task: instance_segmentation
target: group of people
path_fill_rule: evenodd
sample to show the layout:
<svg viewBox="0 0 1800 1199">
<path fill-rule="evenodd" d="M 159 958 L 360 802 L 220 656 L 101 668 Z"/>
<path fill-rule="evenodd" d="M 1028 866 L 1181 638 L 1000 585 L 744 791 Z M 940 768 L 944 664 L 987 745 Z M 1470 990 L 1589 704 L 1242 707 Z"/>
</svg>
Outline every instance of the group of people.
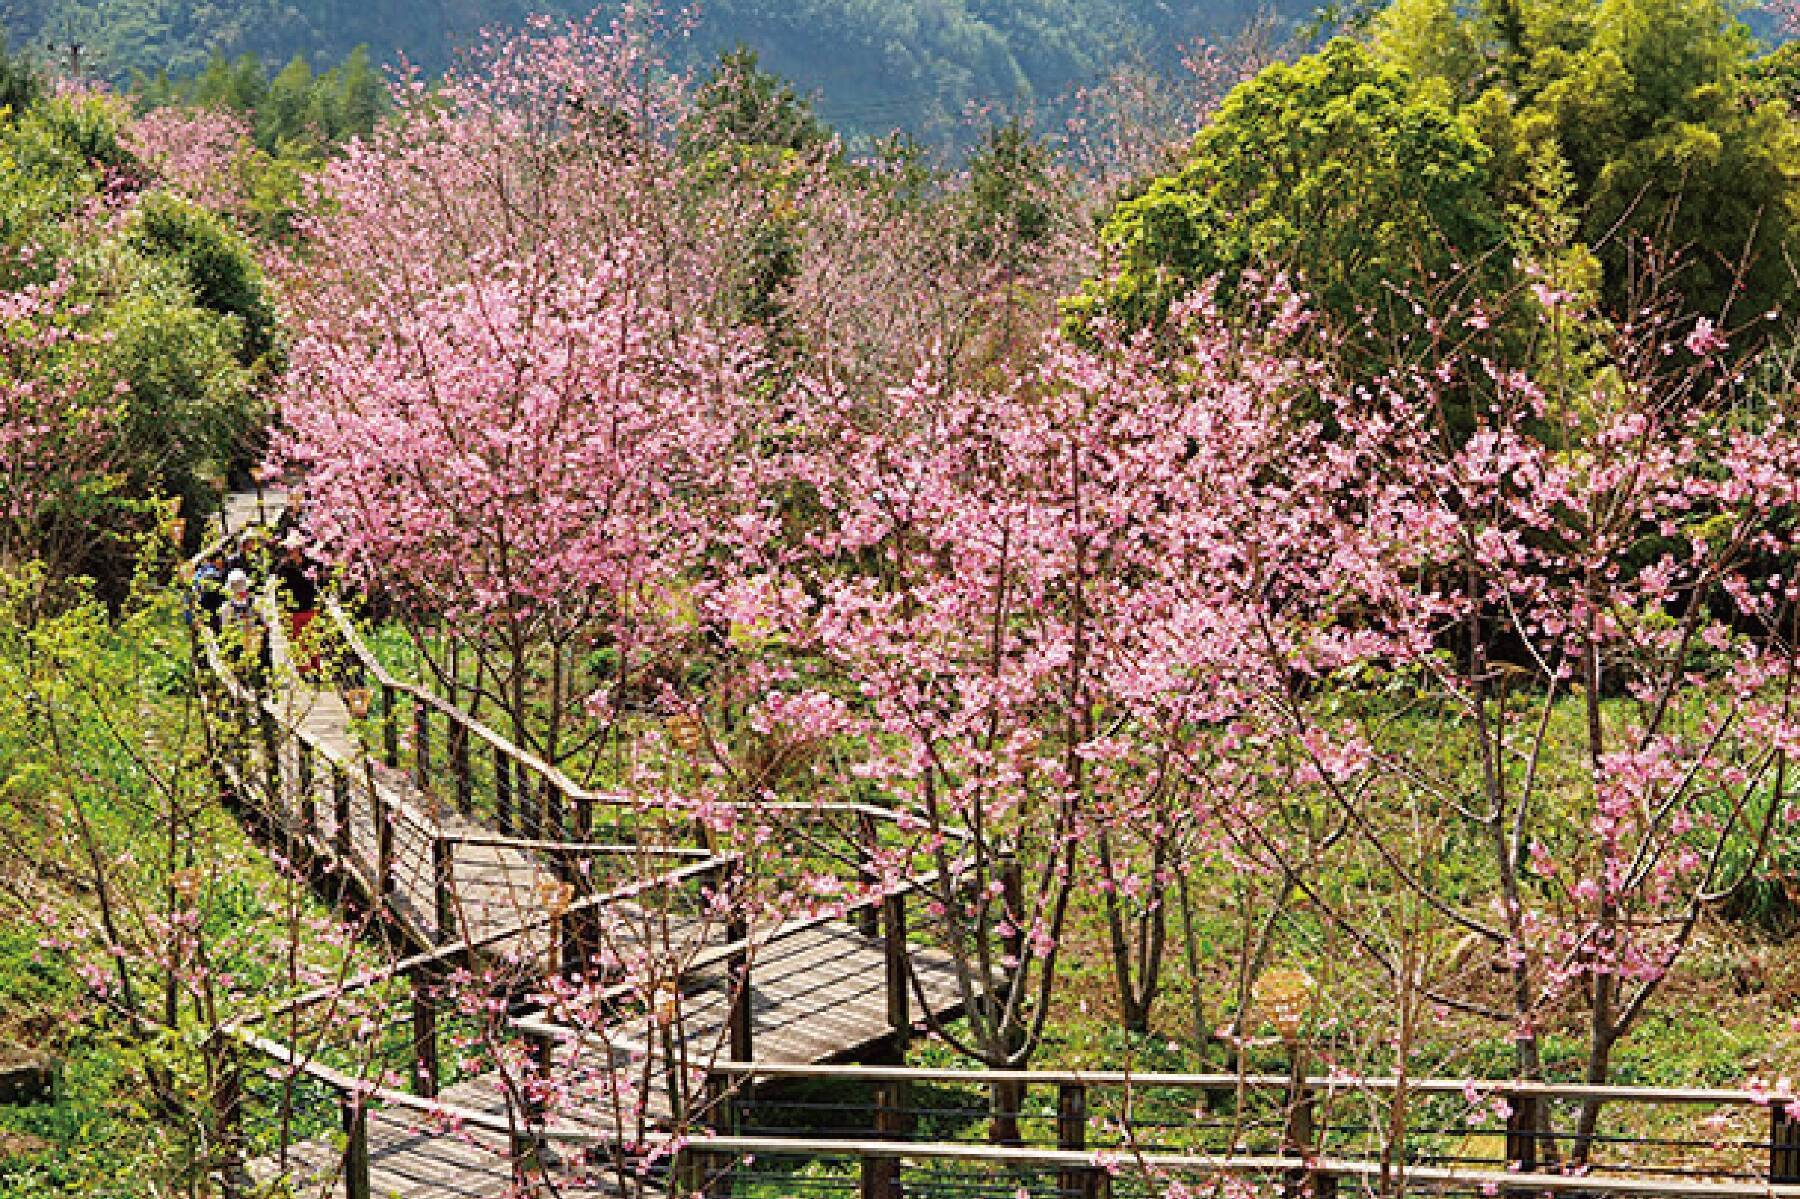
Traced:
<svg viewBox="0 0 1800 1199">
<path fill-rule="evenodd" d="M 293 493 L 274 527 L 250 525 L 195 565 L 192 605 L 242 671 L 258 686 L 267 678 L 272 664 L 272 650 L 256 603 L 272 584 L 277 607 L 284 616 L 291 654 L 303 678 L 316 677 L 321 657 L 314 636 L 309 633 L 318 614 L 321 568 L 302 529 L 299 493 Z"/>
</svg>

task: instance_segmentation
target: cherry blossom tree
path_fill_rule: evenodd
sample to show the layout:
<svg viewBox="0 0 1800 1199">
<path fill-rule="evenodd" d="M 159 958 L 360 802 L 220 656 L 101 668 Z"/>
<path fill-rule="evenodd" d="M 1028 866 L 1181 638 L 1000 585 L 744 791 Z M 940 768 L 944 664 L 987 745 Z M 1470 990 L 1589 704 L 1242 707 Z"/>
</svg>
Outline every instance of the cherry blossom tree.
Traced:
<svg viewBox="0 0 1800 1199">
<path fill-rule="evenodd" d="M 705 214 L 685 213 L 670 192 L 673 161 L 658 137 L 673 125 L 648 50 L 624 24 L 606 31 L 541 23 L 525 36 L 490 48 L 485 67 L 430 92 L 402 90 L 395 124 L 332 162 L 303 275 L 291 280 L 298 328 L 284 396 L 280 460 L 307 473 L 314 530 L 358 582 L 387 588 L 444 633 L 420 644 L 472 648 L 478 662 L 473 694 L 500 706 L 520 743 L 558 762 L 576 747 L 564 740 L 574 715 L 597 688 L 605 708 L 645 688 L 645 672 L 658 661 L 663 593 L 702 546 L 708 491 L 721 485 L 755 363 L 752 343 L 709 319 L 722 309 L 715 250 Z M 594 649 L 610 652 L 609 678 L 583 675 Z M 436 668 L 453 685 L 471 685 L 436 651 Z"/>
<path fill-rule="evenodd" d="M 1748 880 L 1793 813 L 1787 758 L 1794 734 L 1794 592 L 1786 570 L 1795 546 L 1792 384 L 1752 387 L 1708 320 L 1673 328 L 1648 308 L 1643 322 L 1604 334 L 1605 370 L 1544 387 L 1475 353 L 1429 355 L 1434 367 L 1391 377 L 1336 410 L 1335 453 L 1358 455 L 1379 508 L 1354 513 L 1345 530 L 1387 524 L 1399 535 L 1352 584 L 1367 645 L 1335 666 L 1264 633 L 1260 651 L 1282 685 L 1262 697 L 1260 728 L 1306 755 L 1321 795 L 1398 890 L 1415 897 L 1465 948 L 1419 982 L 1430 1002 L 1507 1030 L 1521 1077 L 1543 1077 L 1545 1035 L 1578 1023 L 1586 1028 L 1585 1081 L 1607 1082 L 1613 1053 L 1675 972 L 1705 913 Z M 1455 879 L 1406 849 L 1409 813 L 1452 813 L 1482 864 L 1474 878 Z M 1319 910 L 1353 933 L 1371 914 L 1342 907 L 1308 884 Z M 1578 1117 L 1571 1156 L 1584 1160 L 1599 1112 L 1590 1102 Z M 1473 429 L 1449 414 L 1477 394 Z M 1357 946 L 1382 961 L 1375 937 L 1361 936 Z M 1547 308 L 1576 302 L 1544 288 Z M 1245 546 L 1267 540 L 1244 529 Z"/>
<path fill-rule="evenodd" d="M 85 309 L 69 299 L 75 283 L 65 270 L 39 282 L 29 282 L 0 294 L 0 565 L 15 567 L 37 559 L 51 566 L 51 578 L 82 563 L 104 534 L 105 522 L 96 519 L 112 503 L 117 470 L 121 467 L 117 406 L 130 390 L 124 380 L 107 371 L 95 351 L 99 337 L 81 326 Z M 35 275 L 33 250 L 26 248 L 17 262 L 0 268 Z"/>
</svg>

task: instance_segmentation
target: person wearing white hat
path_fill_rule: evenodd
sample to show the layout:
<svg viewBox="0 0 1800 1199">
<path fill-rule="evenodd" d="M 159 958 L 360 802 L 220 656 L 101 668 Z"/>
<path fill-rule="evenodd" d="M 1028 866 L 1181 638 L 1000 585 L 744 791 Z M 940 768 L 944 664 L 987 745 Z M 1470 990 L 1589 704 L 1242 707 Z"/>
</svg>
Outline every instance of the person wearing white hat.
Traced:
<svg viewBox="0 0 1800 1199">
<path fill-rule="evenodd" d="M 267 673 L 268 649 L 252 594 L 251 580 L 246 570 L 234 568 L 227 575 L 225 581 L 225 601 L 222 621 L 226 652 L 234 659 L 233 664 L 252 685 L 260 687 Z"/>
</svg>

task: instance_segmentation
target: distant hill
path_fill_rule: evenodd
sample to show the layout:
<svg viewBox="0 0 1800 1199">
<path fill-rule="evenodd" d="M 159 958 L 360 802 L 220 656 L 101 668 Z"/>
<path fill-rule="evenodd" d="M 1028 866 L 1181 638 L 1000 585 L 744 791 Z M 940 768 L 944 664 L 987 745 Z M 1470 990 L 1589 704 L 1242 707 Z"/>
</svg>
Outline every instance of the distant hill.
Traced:
<svg viewBox="0 0 1800 1199">
<path fill-rule="evenodd" d="M 1261 0 L 709 0 L 685 54 L 709 57 L 742 41 L 760 51 L 764 64 L 818 96 L 825 119 L 846 132 L 882 132 L 898 127 L 928 133 L 951 127 L 967 106 L 1039 107 L 1132 55 L 1169 65 L 1177 47 L 1196 35 L 1234 33 L 1257 13 Z M 135 71 L 194 75 L 212 54 L 256 53 L 276 68 L 297 53 L 330 64 L 364 43 L 378 62 L 403 54 L 429 72 L 441 71 L 483 27 L 515 25 L 532 10 L 585 14 L 586 0 L 3 0 L 0 18 L 12 44 L 38 50 L 79 40 L 90 69 L 121 81 Z M 1310 11 L 1310 0 L 1277 0 L 1290 17 Z"/>
</svg>

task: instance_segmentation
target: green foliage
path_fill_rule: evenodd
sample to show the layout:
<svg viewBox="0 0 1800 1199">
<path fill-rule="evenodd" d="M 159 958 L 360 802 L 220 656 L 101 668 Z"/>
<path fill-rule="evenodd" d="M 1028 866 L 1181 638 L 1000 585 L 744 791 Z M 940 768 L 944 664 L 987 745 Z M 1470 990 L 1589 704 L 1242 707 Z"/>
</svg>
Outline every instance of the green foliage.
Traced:
<svg viewBox="0 0 1800 1199">
<path fill-rule="evenodd" d="M 1521 105 L 1520 121 L 1528 136 L 1552 135 L 1570 165 L 1586 236 L 1608 266 L 1609 293 L 1622 302 L 1642 237 L 1685 255 L 1685 263 L 1672 280 L 1693 310 L 1716 314 L 1737 300 L 1740 318 L 1787 304 L 1793 289 L 1783 254 L 1795 232 L 1796 172 L 1800 143 L 1783 107 L 1748 103 L 1749 34 L 1721 0 L 1603 0 L 1591 11 L 1586 43 L 1572 54 L 1556 48 L 1535 56 L 1532 77 L 1543 85 Z M 1742 293 L 1734 295 L 1734 277 L 1743 263 L 1749 263 Z"/>
<path fill-rule="evenodd" d="M 1118 255 L 1116 276 L 1093 284 L 1070 306 L 1078 316 L 1105 312 L 1136 324 L 1155 320 L 1174 296 L 1217 273 L 1228 293 L 1247 269 L 1289 269 L 1303 278 L 1324 311 L 1344 323 L 1374 313 L 1373 330 L 1390 350 L 1417 327 L 1406 307 L 1453 277 L 1462 302 L 1482 297 L 1491 313 L 1522 317 L 1499 338 L 1512 351 L 1576 364 L 1599 329 L 1553 331 L 1554 348 L 1535 332 L 1541 313 L 1522 298 L 1512 259 L 1562 292 L 1600 303 L 1604 314 L 1627 313 L 1657 296 L 1735 324 L 1793 305 L 1800 145 L 1787 100 L 1797 74 L 1792 50 L 1756 60 L 1753 41 L 1726 0 L 1496 0 L 1474 7 L 1451 0 L 1398 0 L 1370 22 L 1367 47 L 1342 39 L 1290 66 L 1274 66 L 1230 96 L 1177 175 L 1149 181 L 1117 207 L 1104 231 Z"/>
<path fill-rule="evenodd" d="M 835 155 L 835 136 L 788 81 L 762 68 L 756 51 L 740 46 L 722 55 L 696 95 L 694 108 L 679 130 L 681 152 L 699 168 L 695 175 L 710 187 L 739 188 L 739 195 L 758 195 L 764 209 L 739 250 L 740 269 L 734 290 L 741 319 L 760 325 L 778 340 L 786 335 L 782 295 L 800 267 L 800 237 L 791 186 L 794 167 Z"/>
<path fill-rule="evenodd" d="M 700 155 L 716 152 L 727 146 L 754 147 L 815 154 L 831 142 L 832 133 L 817 117 L 810 102 L 797 94 L 790 82 L 761 67 L 757 51 L 741 45 L 722 56 L 696 97 L 695 108 L 682 131 L 687 152 Z"/>
<path fill-rule="evenodd" d="M 1780 101 L 1788 105 L 1791 113 L 1800 96 L 1800 42 L 1787 42 L 1769 53 L 1756 58 L 1744 73 L 1746 86 L 1751 95 L 1760 102 Z"/>
<path fill-rule="evenodd" d="M 1168 4 L 1162 0 L 759 0 L 723 0 L 701 7 L 697 28 L 682 48 L 683 66 L 700 66 L 740 43 L 756 47 L 774 72 L 798 81 L 800 93 L 822 92 L 822 117 L 849 133 L 881 136 L 899 125 L 945 137 L 957 135 L 969 106 L 1019 106 L 1050 101 L 1102 75 L 1123 59 L 1143 54 L 1164 66 L 1176 66 L 1178 45 L 1200 33 L 1226 34 L 1244 26 L 1267 7 L 1256 0 L 1222 0 L 1204 5 Z M 22 43 L 43 44 L 68 17 L 88 17 L 88 54 L 101 72 L 121 82 L 135 70 L 151 77 L 206 79 L 199 101 L 224 97 L 238 110 L 256 109 L 268 80 L 250 78 L 241 56 L 252 53 L 268 64 L 286 63 L 299 53 L 319 61 L 345 61 L 355 47 L 366 44 L 380 64 L 403 54 L 429 76 L 443 71 L 490 26 L 514 27 L 536 12 L 584 19 L 596 6 L 589 0 L 475 0 L 426 8 L 407 0 L 240 0 L 174 9 L 152 0 L 16 0 L 0 21 Z M 1277 9 L 1293 17 L 1310 12 L 1312 0 L 1278 0 Z M 599 7 L 604 20 L 620 10 L 622 0 L 608 0 Z"/>
<path fill-rule="evenodd" d="M 147 196 L 134 213 L 128 238 L 132 246 L 151 258 L 162 259 L 177 267 L 198 306 L 236 320 L 240 331 L 240 357 L 248 365 L 268 355 L 274 347 L 276 317 L 262 274 L 247 244 L 215 215 L 165 192 Z"/>
<path fill-rule="evenodd" d="M 1288 270 L 1302 278 L 1324 311 L 1351 325 L 1369 313 L 1390 330 L 1411 324 L 1410 299 L 1462 264 L 1498 271 L 1507 233 L 1493 185 L 1490 151 L 1440 88 L 1420 87 L 1403 68 L 1381 62 L 1355 41 L 1341 39 L 1292 65 L 1274 65 L 1229 94 L 1216 118 L 1200 132 L 1184 168 L 1121 203 L 1105 224 L 1104 237 L 1119 259 L 1117 277 L 1092 286 L 1074 307 L 1078 313 L 1108 313 L 1136 325 L 1156 321 L 1176 297 L 1217 274 L 1229 296 L 1246 272 Z"/>
<path fill-rule="evenodd" d="M 1795 236 L 1796 169 L 1800 148 L 1786 105 L 1769 102 L 1791 95 L 1792 51 L 1756 60 L 1753 39 L 1726 0 L 1600 0 L 1572 5 L 1539 0 L 1507 0 L 1471 13 L 1446 0 L 1402 0 L 1378 21 L 1374 45 L 1386 59 L 1445 84 L 1472 109 L 1481 108 L 1490 142 L 1512 142 L 1520 169 L 1495 173 L 1507 203 L 1521 203 L 1530 185 L 1523 165 L 1559 158 L 1569 181 L 1566 210 L 1579 216 L 1579 236 L 1605 266 L 1604 293 L 1617 311 L 1644 301 L 1638 291 L 1652 264 L 1690 309 L 1716 316 L 1730 306 L 1740 320 L 1791 303 L 1793 286 L 1785 258 Z"/>
<path fill-rule="evenodd" d="M 983 260 L 996 262 L 1017 270 L 1045 246 L 1054 228 L 1058 197 L 1053 176 L 1054 157 L 1051 149 L 1017 118 L 990 128 L 972 152 L 968 161 L 969 185 L 963 197 L 962 234 L 966 248 Z"/>
<path fill-rule="evenodd" d="M 8 48 L 2 31 L 0 31 L 0 113 L 21 113 L 32 107 L 42 95 L 44 88 L 43 78 L 35 63 L 23 55 L 11 52 Z"/>
<path fill-rule="evenodd" d="M 46 346 L 1 367 L 35 372 L 33 382 L 72 387 L 57 415 L 70 440 L 58 447 L 67 486 L 52 478 L 34 478 L 35 493 L 52 506 L 37 513 L 50 522 L 22 532 L 38 553 L 51 554 L 60 568 L 94 575 L 115 598 L 129 576 L 134 534 L 155 519 L 153 502 L 175 495 L 187 502 L 187 515 L 203 517 L 217 497 L 209 478 L 244 459 L 265 416 L 255 389 L 262 372 L 274 366 L 275 316 L 266 285 L 247 243 L 220 218 L 172 195 L 156 192 L 136 196 L 121 221 L 110 219 L 97 202 L 108 188 L 115 200 L 142 174 L 119 138 L 126 115 L 118 101 L 90 97 L 45 99 L 0 126 L 0 281 L 11 287 L 55 284 L 53 307 L 36 310 L 0 334 L 11 346 Z"/>
<path fill-rule="evenodd" d="M 386 89 L 366 47 L 357 46 L 334 68 L 316 73 L 306 55 L 294 55 L 271 80 L 260 56 L 250 52 L 231 60 L 216 52 L 198 75 L 181 81 L 164 71 L 153 76 L 135 75 L 132 90 L 140 108 L 187 105 L 218 108 L 242 114 L 249 119 L 259 149 L 281 158 L 316 159 L 340 141 L 370 135 L 389 107 Z"/>
</svg>

